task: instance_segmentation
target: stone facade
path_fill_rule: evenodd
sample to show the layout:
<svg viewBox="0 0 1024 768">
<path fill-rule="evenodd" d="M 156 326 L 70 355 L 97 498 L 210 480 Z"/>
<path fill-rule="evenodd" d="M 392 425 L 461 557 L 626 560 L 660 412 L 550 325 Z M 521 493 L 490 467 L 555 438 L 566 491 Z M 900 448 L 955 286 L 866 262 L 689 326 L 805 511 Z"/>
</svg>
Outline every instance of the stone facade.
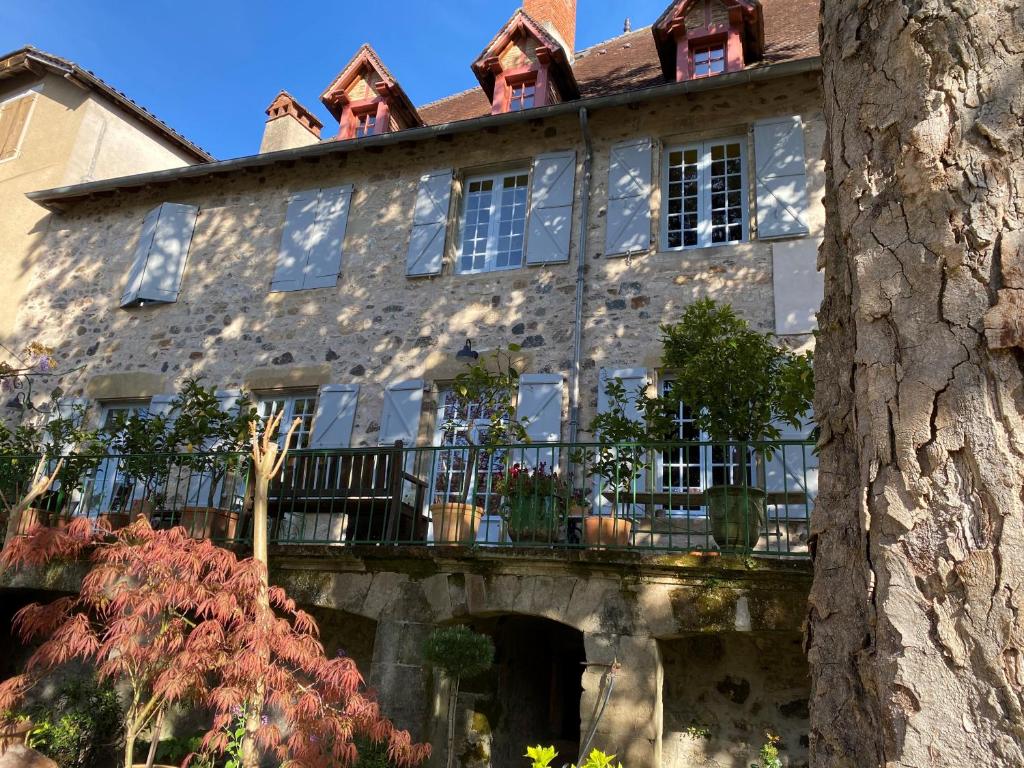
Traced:
<svg viewBox="0 0 1024 768">
<path fill-rule="evenodd" d="M 580 130 L 574 115 L 526 122 L 496 129 L 258 168 L 252 171 L 168 184 L 83 202 L 53 216 L 32 258 L 39 266 L 17 322 L 23 339 L 37 338 L 57 348 L 64 369 L 81 368 L 57 383 L 66 395 L 86 394 L 94 377 L 123 375 L 125 395 L 143 373 L 148 385 L 133 395 L 147 398 L 157 376 L 162 392 L 174 392 L 186 376 L 200 376 L 222 388 L 244 387 L 255 379 L 267 388 L 312 387 L 328 382 L 361 384 L 352 445 L 375 445 L 384 387 L 397 380 L 421 377 L 436 385 L 455 376 L 454 353 L 468 337 L 481 352 L 515 342 L 523 347 L 526 371 L 569 374 L 574 313 L 577 231 L 573 228 L 570 263 L 467 276 L 451 273 L 457 215 L 448 231 L 449 255 L 442 276 L 406 278 L 405 258 L 418 179 L 424 171 L 453 166 L 461 176 L 486 167 L 529 168 L 533 155 L 572 148 L 583 158 Z M 602 255 L 610 145 L 634 135 L 655 138 L 654 169 L 662 168 L 661 145 L 704 137 L 747 135 L 752 120 L 799 113 L 804 121 L 811 238 L 821 233 L 823 172 L 818 159 L 824 134 L 815 74 L 764 83 L 755 90 L 741 87 L 598 111 L 590 116 L 594 152 L 583 313 L 582 403 L 584 427 L 595 409 L 599 367 L 658 367 L 658 324 L 675 319 L 686 304 L 704 295 L 729 303 L 761 330 L 775 330 L 773 282 L 786 282 L 786 275 L 773 275 L 773 243 L 759 241 L 688 251 L 651 251 L 621 259 Z M 269 293 L 289 192 L 353 183 L 354 189 L 338 288 Z M 165 200 L 199 205 L 199 215 L 177 303 L 128 310 L 117 306 L 145 212 Z M 652 199 L 652 240 L 660 242 L 660 185 L 657 172 Z M 431 443 L 431 409 L 425 406 L 421 442 Z M 582 203 L 576 199 L 573 221 L 578 221 Z"/>
</svg>

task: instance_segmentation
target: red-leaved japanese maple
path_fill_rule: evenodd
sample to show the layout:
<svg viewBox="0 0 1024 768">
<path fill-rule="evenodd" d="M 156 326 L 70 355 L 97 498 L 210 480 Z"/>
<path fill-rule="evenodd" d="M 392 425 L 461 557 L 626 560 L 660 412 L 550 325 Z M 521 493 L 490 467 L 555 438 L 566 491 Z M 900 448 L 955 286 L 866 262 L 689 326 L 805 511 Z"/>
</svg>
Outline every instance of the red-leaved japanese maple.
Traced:
<svg viewBox="0 0 1024 768">
<path fill-rule="evenodd" d="M 25 641 L 42 641 L 27 663 L 23 673 L 0 683 L 0 711 L 12 711 L 34 685 L 57 667 L 76 659 L 93 665 L 101 679 L 127 684 L 130 694 L 125 718 L 125 766 L 132 766 L 136 737 L 162 719 L 163 712 L 174 703 L 207 708 L 214 715 L 204 743 L 209 750 L 222 753 L 228 743 L 224 728 L 238 711 L 260 702 L 260 725 L 254 736 L 260 752 L 274 754 L 284 767 L 311 768 L 352 764 L 358 754 L 353 740 L 357 735 L 387 745 L 389 758 L 403 767 L 418 764 L 429 756 L 429 746 L 413 744 L 408 733 L 395 728 L 364 689 L 363 680 L 351 658 L 326 658 L 314 619 L 298 608 L 279 586 L 269 588 L 270 616 L 264 608 L 265 565 L 204 541 L 191 540 L 183 528 L 154 531 L 144 519 L 114 533 L 77 518 L 65 531 L 38 527 L 8 542 L 0 557 L 2 567 L 37 567 L 61 560 L 84 560 L 89 564 L 79 594 L 23 608 L 15 617 L 15 628 Z"/>
</svg>

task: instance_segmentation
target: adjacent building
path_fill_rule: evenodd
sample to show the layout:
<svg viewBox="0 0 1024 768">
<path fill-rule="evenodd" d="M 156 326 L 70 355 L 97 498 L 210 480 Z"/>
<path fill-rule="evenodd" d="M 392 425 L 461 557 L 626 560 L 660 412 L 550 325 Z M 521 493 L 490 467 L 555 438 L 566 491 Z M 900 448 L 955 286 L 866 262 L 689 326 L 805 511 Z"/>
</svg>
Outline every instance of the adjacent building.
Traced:
<svg viewBox="0 0 1024 768">
<path fill-rule="evenodd" d="M 216 385 L 226 408 L 245 392 L 267 412 L 303 420 L 294 448 L 327 451 L 363 466 L 400 440 L 405 471 L 422 480 L 420 495 L 399 481 L 388 502 L 405 507 L 424 527 L 356 534 L 347 518 L 311 523 L 316 536 L 297 535 L 288 510 L 277 519 L 275 573 L 318 612 L 328 650 L 345 649 L 367 670 L 389 713 L 418 737 L 434 739 L 437 764 L 445 758 L 443 685 L 422 662 L 419 643 L 434 625 L 463 620 L 495 636 L 499 659 L 495 674 L 462 686 L 456 759 L 464 766 L 519 766 L 525 740 L 557 743 L 566 761 L 587 742 L 616 753 L 631 768 L 682 765 L 749 766 L 768 728 L 782 735 L 787 766 L 806 764 L 807 672 L 799 638 L 808 584 L 806 513 L 813 506 L 814 458 L 806 445 L 784 450 L 767 471 L 774 490 L 799 494 L 801 504 L 779 504 L 747 558 L 695 556 L 690 549 L 709 549 L 706 534 L 691 540 L 700 504 L 636 510 L 630 548 L 602 551 L 575 546 L 570 532 L 543 547 L 512 547 L 494 504 L 466 546 L 436 547 L 428 506 L 450 495 L 451 475 L 466 464 L 439 464 L 438 451 L 465 445 L 441 426 L 455 418 L 471 429 L 477 413 L 455 413 L 449 383 L 466 365 L 455 355 L 518 346 L 519 412 L 548 461 L 564 466 L 571 451 L 560 443 L 585 441 L 609 380 L 661 388 L 659 327 L 700 296 L 730 303 L 753 324 L 795 347 L 810 345 L 822 289 L 815 258 L 823 227 L 823 123 L 816 3 L 803 0 L 675 0 L 649 25 L 582 50 L 575 49 L 576 0 L 527 0 L 480 51 L 463 52 L 480 86 L 418 107 L 369 44 L 358 50 L 320 96 L 334 122 L 327 126 L 285 90 L 272 99 L 258 155 L 95 181 L 70 172 L 32 177 L 28 204 L 49 211 L 34 227 L 32 270 L 17 314 L 15 343 L 35 338 L 57 349 L 66 375 L 51 383 L 66 401 L 88 402 L 99 421 L 122 409 L 164 407 L 188 376 Z M 653 493 L 697 491 L 731 461 L 707 446 L 664 452 L 646 482 Z M 164 135 L 169 159 L 209 159 Z M 699 440 L 680 413 L 680 439 Z M 476 467 L 478 488 L 488 487 L 490 469 Z"/>
</svg>

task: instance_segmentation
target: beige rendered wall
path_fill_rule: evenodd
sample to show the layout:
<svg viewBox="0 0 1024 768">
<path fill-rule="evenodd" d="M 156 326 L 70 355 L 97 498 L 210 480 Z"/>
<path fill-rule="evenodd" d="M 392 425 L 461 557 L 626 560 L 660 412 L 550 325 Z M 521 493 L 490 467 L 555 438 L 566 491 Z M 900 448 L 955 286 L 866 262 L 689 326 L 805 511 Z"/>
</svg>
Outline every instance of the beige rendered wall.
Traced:
<svg viewBox="0 0 1024 768">
<path fill-rule="evenodd" d="M 40 251 L 47 221 L 46 210 L 26 198 L 26 192 L 95 179 L 155 170 L 188 164 L 186 153 L 174 149 L 152 131 L 107 105 L 90 91 L 54 75 L 11 81 L 0 90 L 1 101 L 33 88 L 38 91 L 18 153 L 15 157 L 0 164 L 0 275 L 4 299 L 0 304 L 0 342 L 15 348 L 28 337 L 15 328 L 15 319 L 20 300 L 26 290 L 30 273 Z"/>
<path fill-rule="evenodd" d="M 578 237 L 574 227 L 570 263 L 471 276 L 453 275 L 451 259 L 439 277 L 407 279 L 405 261 L 418 178 L 426 171 L 454 166 L 461 174 L 487 168 L 527 168 L 538 153 L 574 148 L 582 159 L 582 145 L 576 115 L 522 122 L 505 128 L 273 166 L 217 178 L 125 193 L 81 204 L 54 218 L 37 256 L 40 267 L 21 315 L 20 326 L 60 349 L 64 368 L 85 367 L 59 384 L 68 394 L 85 393 L 92 377 L 118 372 L 162 377 L 164 391 L 173 392 L 186 376 L 200 375 L 219 387 L 360 383 L 353 445 L 376 443 L 384 387 L 397 380 L 422 377 L 437 385 L 459 370 L 452 357 L 468 336 L 478 350 L 494 349 L 510 341 L 523 345 L 529 371 L 569 374 Z M 753 120 L 800 113 L 804 119 L 812 235 L 819 235 L 824 216 L 820 203 L 824 178 L 820 151 L 824 134 L 817 77 L 808 75 L 766 84 L 594 112 L 591 117 L 595 157 L 588 244 L 584 322 L 582 400 L 585 426 L 596 405 L 599 367 L 657 366 L 659 323 L 675 319 L 686 305 L 702 295 L 730 302 L 759 329 L 775 330 L 772 243 L 761 241 L 683 252 L 651 252 L 626 259 L 603 256 L 609 149 L 613 143 L 639 134 L 653 137 L 657 146 L 699 137 L 746 135 Z M 268 293 L 291 191 L 354 184 L 341 276 L 337 287 L 289 293 Z M 145 212 L 162 201 L 197 204 L 200 209 L 178 303 L 124 311 L 117 306 Z M 420 439 L 429 441 L 433 408 L 428 395 Z M 657 231 L 660 200 L 656 173 L 652 234 Z M 580 216 L 579 173 L 574 218 Z"/>
</svg>

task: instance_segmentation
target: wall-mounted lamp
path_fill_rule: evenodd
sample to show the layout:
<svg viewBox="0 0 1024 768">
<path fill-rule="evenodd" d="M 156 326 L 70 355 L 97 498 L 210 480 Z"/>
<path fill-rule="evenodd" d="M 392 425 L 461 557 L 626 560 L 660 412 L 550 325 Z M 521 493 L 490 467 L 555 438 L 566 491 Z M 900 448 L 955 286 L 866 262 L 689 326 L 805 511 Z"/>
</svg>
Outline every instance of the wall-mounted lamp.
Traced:
<svg viewBox="0 0 1024 768">
<path fill-rule="evenodd" d="M 473 350 L 471 344 L 471 340 L 467 338 L 464 347 L 456 353 L 456 360 L 462 362 L 469 364 L 475 362 L 479 357 L 479 353 Z"/>
<path fill-rule="evenodd" d="M 20 411 L 24 411 L 33 407 L 25 392 L 18 392 L 6 403 L 6 407 L 12 409 Z"/>
</svg>

